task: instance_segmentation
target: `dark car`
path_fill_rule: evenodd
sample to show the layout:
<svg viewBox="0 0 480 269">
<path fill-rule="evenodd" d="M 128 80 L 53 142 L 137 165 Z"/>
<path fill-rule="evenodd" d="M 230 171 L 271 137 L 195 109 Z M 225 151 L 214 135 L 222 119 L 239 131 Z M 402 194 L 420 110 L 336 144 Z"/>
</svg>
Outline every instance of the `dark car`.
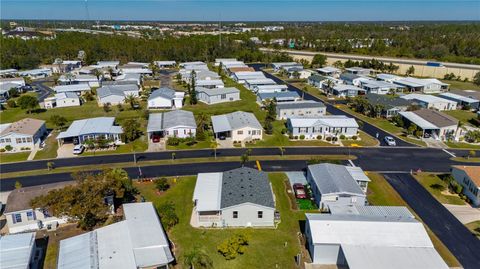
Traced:
<svg viewBox="0 0 480 269">
<path fill-rule="evenodd" d="M 296 198 L 301 199 L 305 199 L 307 198 L 305 188 L 303 184 L 299 183 L 295 183 L 294 185 L 293 183 L 293 189 L 295 193 Z"/>
<path fill-rule="evenodd" d="M 153 143 L 157 143 L 161 141 L 160 140 L 161 137 L 157 135 L 153 135 L 152 137 L 152 141 Z"/>
</svg>

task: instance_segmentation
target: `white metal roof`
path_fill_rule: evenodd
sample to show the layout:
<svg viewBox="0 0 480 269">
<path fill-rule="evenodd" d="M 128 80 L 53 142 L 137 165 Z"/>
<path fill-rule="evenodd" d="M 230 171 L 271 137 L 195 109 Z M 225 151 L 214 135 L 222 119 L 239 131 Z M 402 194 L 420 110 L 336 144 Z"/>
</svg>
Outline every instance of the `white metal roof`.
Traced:
<svg viewBox="0 0 480 269">
<path fill-rule="evenodd" d="M 456 102 L 451 100 L 449 100 L 432 95 L 422 94 L 407 94 L 399 97 L 408 100 L 416 100 L 427 103 L 449 103 L 456 104 Z"/>
<path fill-rule="evenodd" d="M 222 179 L 223 173 L 198 173 L 197 180 L 193 196 L 193 200 L 196 200 L 196 211 L 213 211 L 220 210 L 221 202 L 221 189 Z"/>
<path fill-rule="evenodd" d="M 87 84 L 72 84 L 70 85 L 62 85 L 53 87 L 53 89 L 56 93 L 67 92 L 74 92 L 89 91 L 90 89 L 89 85 Z"/>
<path fill-rule="evenodd" d="M 419 127 L 424 130 L 429 129 L 440 129 L 437 126 L 424 119 L 416 114 L 410 111 L 406 111 L 402 112 L 399 112 L 399 114 L 406 118 L 411 122 L 418 126 Z"/>
<path fill-rule="evenodd" d="M 196 86 L 208 86 L 212 85 L 216 86 L 220 86 L 224 85 L 223 81 L 219 79 L 206 79 L 204 80 L 196 80 L 195 82 Z"/>
<path fill-rule="evenodd" d="M 454 93 L 446 92 L 448 93 L 443 93 L 439 94 L 439 96 L 444 97 L 450 98 L 461 101 L 468 103 L 474 103 L 479 102 L 479 100 L 472 98 L 460 95 Z"/>
<path fill-rule="evenodd" d="M 344 127 L 359 128 L 358 124 L 354 118 L 351 118 L 344 115 L 325 115 L 327 116 L 311 117 L 293 117 L 288 119 L 292 127 L 304 127 L 321 126 L 319 125 L 330 127 Z"/>
<path fill-rule="evenodd" d="M 401 79 L 402 77 L 391 74 L 387 74 L 383 73 L 381 74 L 377 74 L 376 78 L 380 80 L 386 81 L 384 80 L 390 80 L 394 81 L 395 80 Z"/>
<path fill-rule="evenodd" d="M 69 98 L 78 99 L 79 99 L 79 98 L 76 93 L 72 92 L 63 92 L 55 94 L 55 98 L 57 101 L 60 100 Z"/>
<path fill-rule="evenodd" d="M 410 218 L 414 218 L 413 214 L 406 207 L 402 206 L 375 206 L 353 205 L 343 205 L 329 204 L 329 209 L 331 214 L 340 215 L 356 215 L 389 217 Z"/>
<path fill-rule="evenodd" d="M 70 137 L 77 137 L 81 135 L 90 134 L 106 134 L 110 133 L 115 134 L 119 134 L 123 133 L 122 127 L 114 125 L 115 117 L 96 117 L 98 118 L 93 118 L 78 120 L 74 121 L 69 127 L 66 131 L 60 133 L 57 137 L 57 139 L 65 138 Z"/>
<path fill-rule="evenodd" d="M 339 194 L 343 193 L 350 194 L 354 194 L 360 196 L 365 196 L 362 190 L 358 185 L 357 180 L 362 181 L 366 181 L 362 177 L 356 178 L 348 171 L 346 166 L 326 163 L 320 164 L 308 165 L 308 174 L 311 175 L 316 185 L 322 195 L 327 194 Z M 369 181 L 367 177 L 367 181 Z"/>
<path fill-rule="evenodd" d="M 27 233 L 13 234 L 2 236 L 0 236 L 0 268 L 5 269 L 11 269 L 30 268 L 29 264 L 31 259 L 35 238 L 35 233 L 33 232 L 31 233 Z"/>
<path fill-rule="evenodd" d="M 328 66 L 327 66 L 325 67 L 316 69 L 317 71 L 325 73 L 339 72 L 341 70 L 339 69 L 334 67 Z"/>
<path fill-rule="evenodd" d="M 83 234 L 66 239 L 60 241 L 57 265 L 59 269 L 98 269 L 97 242 L 97 236 L 96 232 L 88 232 Z"/>
<path fill-rule="evenodd" d="M 213 129 L 215 133 L 236 130 L 241 128 L 248 127 L 262 129 L 262 126 L 257 119 L 253 113 L 245 112 L 241 111 L 237 111 L 228 114 L 218 115 L 211 117 Z"/>
</svg>

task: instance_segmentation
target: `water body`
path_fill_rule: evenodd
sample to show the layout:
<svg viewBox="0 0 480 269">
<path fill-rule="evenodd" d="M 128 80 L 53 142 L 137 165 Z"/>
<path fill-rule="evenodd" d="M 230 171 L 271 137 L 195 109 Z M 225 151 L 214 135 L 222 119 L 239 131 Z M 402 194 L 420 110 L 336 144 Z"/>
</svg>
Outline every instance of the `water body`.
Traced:
<svg viewBox="0 0 480 269">
<path fill-rule="evenodd" d="M 193 0 L 116 0 L 0 0 L 0 13 L 1 19 L 39 19 L 46 20 L 50 19 L 71 20 L 143 20 L 166 21 L 310 21 L 398 21 L 421 20 L 480 20 L 480 0 L 297 0 Z"/>
</svg>

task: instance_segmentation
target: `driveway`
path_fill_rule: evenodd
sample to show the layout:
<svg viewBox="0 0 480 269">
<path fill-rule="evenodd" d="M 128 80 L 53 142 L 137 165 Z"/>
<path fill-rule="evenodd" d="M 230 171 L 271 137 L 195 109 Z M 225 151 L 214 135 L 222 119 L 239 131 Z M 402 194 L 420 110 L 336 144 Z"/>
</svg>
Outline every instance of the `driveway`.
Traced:
<svg viewBox="0 0 480 269">
<path fill-rule="evenodd" d="M 31 85 L 36 87 L 39 91 L 37 93 L 37 98 L 39 102 L 43 102 L 45 98 L 46 98 L 51 94 L 55 92 L 50 88 L 49 87 L 44 85 L 43 83 L 48 82 L 48 80 L 42 79 L 40 80 L 38 80 L 32 81 Z"/>
<path fill-rule="evenodd" d="M 218 147 L 219 148 L 233 148 L 233 143 L 232 139 L 228 138 L 227 138 L 224 140 L 216 139 L 217 143 L 219 144 Z"/>
<path fill-rule="evenodd" d="M 64 144 L 58 148 L 57 153 L 57 158 L 66 158 L 75 157 L 77 156 L 73 154 L 73 149 L 75 145 L 71 144 Z"/>
<path fill-rule="evenodd" d="M 459 261 L 465 269 L 476 269 L 480 268 L 480 241 L 454 216 L 427 191 L 409 174 L 384 174 L 386 179 L 407 203 L 419 216 L 423 221 L 435 234 Z"/>
<path fill-rule="evenodd" d="M 474 208 L 469 205 L 456 205 L 444 204 L 444 205 L 458 220 L 464 224 L 480 220 L 480 208 Z"/>
<path fill-rule="evenodd" d="M 158 143 L 154 143 L 150 140 L 149 140 L 147 152 L 157 152 L 166 150 L 166 144 L 164 139 L 161 139 Z"/>
<path fill-rule="evenodd" d="M 427 138 L 422 140 L 427 144 L 428 147 L 433 148 L 448 148 L 442 141 L 434 139 L 435 138 Z"/>
</svg>

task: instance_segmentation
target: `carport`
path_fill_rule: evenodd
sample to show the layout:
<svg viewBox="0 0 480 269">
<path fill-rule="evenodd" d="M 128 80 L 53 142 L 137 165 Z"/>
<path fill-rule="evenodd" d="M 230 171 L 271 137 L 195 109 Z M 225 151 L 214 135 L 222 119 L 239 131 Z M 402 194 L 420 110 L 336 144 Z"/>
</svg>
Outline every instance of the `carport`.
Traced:
<svg viewBox="0 0 480 269">
<path fill-rule="evenodd" d="M 404 119 L 405 119 L 411 123 L 415 124 L 416 126 L 422 130 L 422 137 L 425 137 L 425 134 L 429 134 L 430 136 L 435 138 L 439 137 L 440 128 L 433 124 L 427 121 L 413 112 L 408 111 L 406 112 L 400 112 L 400 115 L 402 115 Z"/>
</svg>

